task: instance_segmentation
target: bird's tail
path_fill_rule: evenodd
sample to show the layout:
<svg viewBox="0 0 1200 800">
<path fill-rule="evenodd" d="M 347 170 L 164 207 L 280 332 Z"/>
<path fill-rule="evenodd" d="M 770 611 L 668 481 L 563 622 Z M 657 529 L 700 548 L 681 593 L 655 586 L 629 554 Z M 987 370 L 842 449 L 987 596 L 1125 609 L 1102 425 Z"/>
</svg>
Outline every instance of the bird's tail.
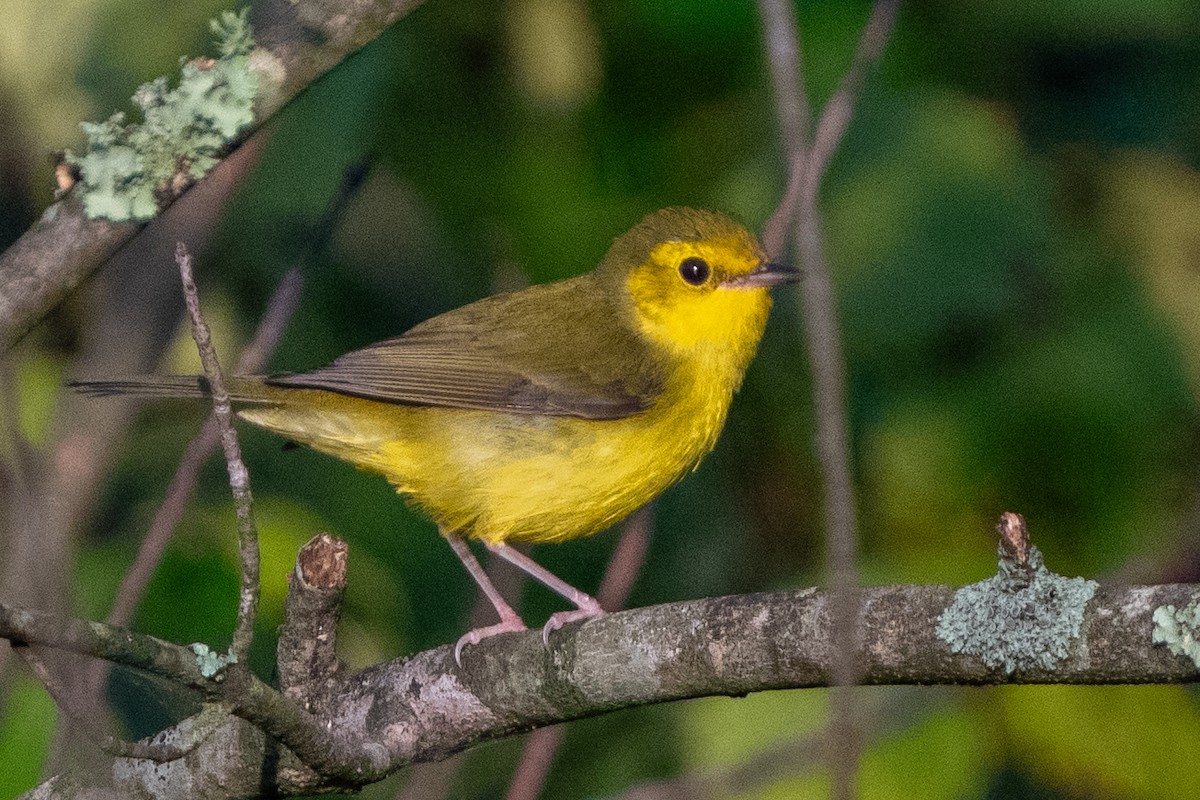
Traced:
<svg viewBox="0 0 1200 800">
<path fill-rule="evenodd" d="M 199 398 L 212 396 L 209 381 L 204 376 L 192 375 L 150 375 L 110 380 L 85 380 L 71 381 L 67 384 L 83 394 L 99 397 L 107 397 L 124 395 L 163 398 Z M 226 388 L 233 401 L 255 403 L 268 402 L 268 392 L 261 379 L 250 377 L 228 377 L 226 381 Z"/>
</svg>

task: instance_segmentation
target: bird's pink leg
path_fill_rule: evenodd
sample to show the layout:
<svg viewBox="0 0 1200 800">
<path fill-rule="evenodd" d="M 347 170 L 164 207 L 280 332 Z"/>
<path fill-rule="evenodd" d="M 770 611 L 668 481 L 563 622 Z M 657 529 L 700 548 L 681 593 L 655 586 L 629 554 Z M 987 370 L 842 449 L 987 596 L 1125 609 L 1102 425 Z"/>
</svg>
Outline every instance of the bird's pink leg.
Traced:
<svg viewBox="0 0 1200 800">
<path fill-rule="evenodd" d="M 497 624 L 472 629 L 458 639 L 454 649 L 455 662 L 461 667 L 461 652 L 467 644 L 477 644 L 487 638 L 503 633 L 524 631 L 528 629 L 518 614 L 502 597 L 464 540 L 455 533 L 446 533 L 445 538 L 468 572 L 494 607 L 501 621 Z"/>
<path fill-rule="evenodd" d="M 605 611 L 596 599 L 570 585 L 519 551 L 502 543 L 487 545 L 488 549 L 523 571 L 531 577 L 553 591 L 559 594 L 576 606 L 576 610 L 559 612 L 552 615 L 543 627 L 543 642 L 548 646 L 548 636 L 554 631 L 571 622 L 603 615 Z"/>
</svg>

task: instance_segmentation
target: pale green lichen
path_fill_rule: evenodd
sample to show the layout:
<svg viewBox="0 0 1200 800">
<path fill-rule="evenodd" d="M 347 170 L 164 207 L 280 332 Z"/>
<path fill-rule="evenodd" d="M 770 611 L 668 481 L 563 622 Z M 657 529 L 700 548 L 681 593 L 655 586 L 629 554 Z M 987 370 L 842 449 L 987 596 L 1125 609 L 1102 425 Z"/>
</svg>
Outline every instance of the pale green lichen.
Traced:
<svg viewBox="0 0 1200 800">
<path fill-rule="evenodd" d="M 1194 600 L 1180 610 L 1172 605 L 1161 606 L 1155 609 L 1152 616 L 1153 625 L 1152 640 L 1155 644 L 1165 644 L 1172 654 L 1189 657 L 1196 666 L 1200 668 L 1200 601 Z"/>
<path fill-rule="evenodd" d="M 211 23 L 221 58 L 183 62 L 178 86 L 171 90 L 164 76 L 141 86 L 131 100 L 142 111 L 143 121 L 127 123 L 124 113 L 114 113 L 106 122 L 81 124 L 87 140 L 87 151 L 81 157 L 68 152 L 66 159 L 80 170 L 78 187 L 87 217 L 122 221 L 147 220 L 157 215 L 160 200 L 178 195 L 184 188 L 201 178 L 218 163 L 224 148 L 253 121 L 253 102 L 258 90 L 257 76 L 249 67 L 249 55 L 254 45 L 246 10 L 225 13 Z"/>
<path fill-rule="evenodd" d="M 999 571 L 991 578 L 962 588 L 955 593 L 954 601 L 938 618 L 937 635 L 955 651 L 977 655 L 989 668 L 1003 666 L 1007 673 L 1031 668 L 1052 669 L 1069 655 L 1071 643 L 1079 636 L 1085 609 L 1098 586 L 1095 582 L 1079 578 L 1066 578 L 1047 570 L 1036 547 L 1031 547 L 1027 564 L 1018 564 L 1002 555 Z"/>
<path fill-rule="evenodd" d="M 218 653 L 202 643 L 194 643 L 188 646 L 196 656 L 197 665 L 203 677 L 210 679 L 216 677 L 220 680 L 220 673 L 228 666 L 237 662 L 236 656 L 231 650 L 224 654 Z"/>
</svg>

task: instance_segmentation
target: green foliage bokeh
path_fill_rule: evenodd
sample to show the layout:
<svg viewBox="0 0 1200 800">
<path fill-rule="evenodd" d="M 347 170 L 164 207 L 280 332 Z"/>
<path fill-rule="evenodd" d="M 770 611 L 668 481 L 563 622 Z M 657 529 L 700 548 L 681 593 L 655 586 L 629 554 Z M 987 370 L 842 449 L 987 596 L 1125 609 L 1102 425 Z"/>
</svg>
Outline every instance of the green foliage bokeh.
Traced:
<svg viewBox="0 0 1200 800">
<path fill-rule="evenodd" d="M 990 527 L 1001 510 L 1023 512 L 1052 570 L 1100 578 L 1137 564 L 1147 581 L 1194 574 L 1200 339 L 1200 37 L 1200 12 L 1192 2 L 916 2 L 904 5 L 880 70 L 869 82 L 822 191 L 822 207 L 846 348 L 864 582 L 973 582 L 995 568 Z M 272 123 L 267 148 L 225 212 L 198 271 L 226 336 L 244 343 L 276 281 L 297 261 L 305 264 L 304 297 L 271 368 L 303 370 L 499 289 L 569 276 L 593 267 L 613 237 L 655 207 L 680 204 L 723 209 L 759 229 L 782 192 L 783 170 L 759 22 L 754 3 L 431 0 L 303 94 Z M 1194 783 L 1200 728 L 1188 689 L 1054 688 L 953 691 L 871 690 L 892 719 L 869 741 L 861 772 L 864 798 L 1161 798 Z M 783 296 L 715 454 L 657 504 L 651 548 L 631 604 L 821 582 L 821 504 L 805 353 L 795 298 Z M 405 507 L 383 481 L 256 431 L 243 432 L 263 536 L 265 592 L 254 666 L 268 676 L 286 576 L 298 545 L 321 529 L 350 541 L 350 592 L 339 644 L 355 667 L 451 641 L 464 629 L 476 593 L 430 523 Z M 810 691 L 637 710 L 572 726 L 546 797 L 614 797 L 637 783 L 698 775 L 732 799 L 823 797 L 829 784 L 819 759 L 797 756 L 823 723 L 824 697 Z M 58 11 L 74 21 L 73 61 L 8 44 L 0 89 L 21 108 L 37 109 L 36 86 L 61 85 L 75 119 L 102 119 L 137 86 L 202 48 L 211 1 L 143 20 L 146 2 L 71 2 Z M 179 641 L 227 642 L 236 601 L 237 563 L 224 467 L 213 463 L 139 610 L 138 629 Z M 139 418 L 76 558 L 75 608 L 102 618 L 202 408 L 150 406 Z M 850 62 L 866 3 L 798 3 L 808 89 L 819 108 Z M 41 444 L 74 354 L 62 337 L 36 333 L 13 357 L 25 435 Z M 0 716 L 3 761 L 36 765 L 49 744 L 50 704 L 23 683 L 8 690 Z M 595 588 L 616 535 L 537 550 L 541 562 L 582 589 Z M 456 797 L 501 797 L 520 748 L 508 741 L 468 754 Z M 6 115 L 34 154 L 77 144 L 62 114 Z M 348 167 L 363 162 L 370 172 L 329 237 L 314 252 L 313 229 Z M 174 701 L 138 704 L 138 688 L 112 691 L 129 731 L 141 734 L 171 716 Z M 3 216 L 27 218 L 46 195 L 2 190 Z M 552 596 L 529 587 L 522 612 L 535 623 L 560 606 Z M 727 786 L 729 771 L 758 759 L 772 767 L 756 782 Z M 75 306 L 52 323 L 59 330 L 87 325 L 87 309 Z M 37 775 L 3 771 L 0 793 L 27 788 Z M 406 777 L 375 790 L 385 797 Z"/>
</svg>

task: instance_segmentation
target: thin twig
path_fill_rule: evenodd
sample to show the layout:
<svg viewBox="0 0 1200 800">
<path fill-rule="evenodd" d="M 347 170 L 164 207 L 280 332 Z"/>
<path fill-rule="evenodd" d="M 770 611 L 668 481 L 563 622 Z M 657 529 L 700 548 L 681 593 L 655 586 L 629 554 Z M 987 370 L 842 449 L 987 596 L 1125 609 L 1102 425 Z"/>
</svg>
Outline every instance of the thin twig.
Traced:
<svg viewBox="0 0 1200 800">
<path fill-rule="evenodd" d="M 846 411 L 844 362 L 839 328 L 837 324 L 834 293 L 825 257 L 820 223 L 813 214 L 803 214 L 795 230 L 795 246 L 804 267 L 801 297 L 806 344 L 813 375 L 815 403 L 817 448 L 824 477 L 826 528 L 826 566 L 833 600 L 831 610 L 838 642 L 833 665 L 830 710 L 830 765 L 833 775 L 833 797 L 846 800 L 856 796 L 855 779 L 861 750 L 852 688 L 858 681 L 858 668 L 855 662 L 857 602 L 853 591 L 857 581 L 856 556 L 857 545 L 855 495 L 850 464 L 848 421 Z"/>
<path fill-rule="evenodd" d="M 597 598 L 605 609 L 616 611 L 624 608 L 643 565 L 648 548 L 653 518 L 653 504 L 648 504 L 632 514 L 623 525 L 621 537 L 609 561 L 597 592 Z"/>
<path fill-rule="evenodd" d="M 566 725 L 556 725 L 537 729 L 529 734 L 525 741 L 520 760 L 511 780 L 506 796 L 506 800 L 536 800 L 541 794 L 553 763 L 565 737 Z"/>
<path fill-rule="evenodd" d="M 174 742 L 128 741 L 111 734 L 98 725 L 90 715 L 74 708 L 71 703 L 68 691 L 60 685 L 38 655 L 27 645 L 15 645 L 13 649 L 19 654 L 38 678 L 58 709 L 69 718 L 76 730 L 84 732 L 103 752 L 113 757 L 150 760 L 160 764 L 179 759 L 191 752 L 205 740 L 204 735 Z M 207 727 L 206 732 L 210 733 L 216 730 L 218 715 Z"/>
<path fill-rule="evenodd" d="M 144 592 L 184 511 L 187 501 L 195 491 L 200 469 L 217 446 L 219 438 L 215 419 L 210 417 L 188 445 L 162 503 L 120 588 L 107 621 L 117 625 L 126 625 Z M 353 197 L 361 187 L 367 172 L 362 161 L 351 164 L 345 171 L 340 184 L 306 238 L 310 243 L 296 265 L 287 272 L 275 289 L 251 341 L 243 350 L 235 368 L 235 375 L 255 374 L 263 369 L 274 352 L 298 304 L 303 282 L 303 269 L 309 258 L 324 248 Z"/>
<path fill-rule="evenodd" d="M 900 0 L 878 0 L 873 7 L 858 43 L 853 61 L 832 97 L 826 103 L 816 127 L 811 151 L 802 174 L 801 189 L 801 207 L 815 207 L 816 194 L 832 156 L 843 138 L 854 112 L 856 103 L 868 73 L 878 61 L 893 29 Z"/>
<path fill-rule="evenodd" d="M 240 448 L 232 422 L 233 418 L 231 403 L 209 330 L 201 312 L 197 290 L 192 272 L 192 259 L 185 245 L 179 241 L 176 251 L 176 262 L 179 268 L 194 338 L 210 389 L 223 452 L 226 460 L 230 486 L 235 502 L 241 566 L 241 586 L 237 617 L 230 650 L 233 662 L 246 664 L 252 639 L 260 589 L 258 533 L 252 515 L 252 502 L 248 472 L 241 457 Z"/>
<path fill-rule="evenodd" d="M 128 625 L 148 586 L 184 513 L 188 501 L 195 491 L 201 469 L 220 442 L 216 418 L 210 415 L 200 430 L 188 444 L 162 501 L 131 565 L 124 577 L 106 621 L 110 624 L 123 627 Z M 253 338 L 241 354 L 236 369 L 236 374 L 248 374 L 260 371 L 274 351 L 299 300 L 302 278 L 299 269 L 292 269 L 284 277 L 274 291 Z M 88 667 L 83 685 L 84 697 L 98 697 L 112 667 L 101 659 Z"/>
<path fill-rule="evenodd" d="M 218 444 L 218 430 L 215 418 L 210 417 L 188 445 L 134 560 L 123 580 L 106 621 L 111 624 L 124 626 L 128 624 L 164 554 L 172 534 L 182 517 L 187 504 L 195 489 L 201 467 Z"/>
<path fill-rule="evenodd" d="M 777 209 L 764 227 L 763 242 L 769 257 L 776 258 L 782 254 L 788 231 L 794 222 L 807 152 L 807 142 L 811 114 L 806 93 L 803 86 L 802 65 L 797 21 L 793 4 L 787 0 L 759 0 L 759 8 L 768 63 L 774 88 L 775 105 L 789 174 L 788 185 Z"/>
<path fill-rule="evenodd" d="M 790 95 L 805 92 L 801 81 L 790 79 L 800 74 L 800 47 L 794 23 L 789 24 L 784 0 L 759 0 L 789 168 L 788 191 L 763 235 L 768 251 L 774 258 L 782 247 L 782 231 L 793 221 L 794 246 L 803 271 L 801 298 L 806 345 L 813 374 L 818 451 L 824 477 L 826 526 L 826 561 L 833 601 L 831 611 L 839 643 L 832 665 L 829 762 L 833 778 L 833 797 L 853 799 L 861 744 L 852 686 L 858 681 L 859 670 L 855 662 L 857 627 L 856 512 L 849 451 L 849 428 L 846 411 L 844 355 L 836 315 L 836 302 L 826 256 L 822 225 L 817 206 L 817 187 L 846 129 L 868 68 L 878 59 L 895 19 L 897 0 L 877 0 L 863 32 L 852 64 L 821 116 L 811 152 L 805 154 L 803 138 L 796 133 L 790 108 L 808 105 Z"/>
<path fill-rule="evenodd" d="M 610 559 L 597 593 L 597 598 L 605 609 L 616 611 L 623 608 L 644 562 L 649 542 L 652 517 L 652 505 L 647 505 L 637 511 L 624 523 L 620 540 Z M 537 729 L 527 737 L 521 758 L 509 785 L 505 800 L 536 800 L 541 794 L 550 770 L 564 738 L 566 728 L 561 725 Z"/>
<path fill-rule="evenodd" d="M 211 416 L 188 445 L 134 561 L 121 584 L 107 621 L 115 625 L 127 625 L 164 553 L 172 533 L 181 519 L 188 500 L 195 491 L 201 467 L 218 445 L 219 438 L 216 420 Z M 251 343 L 242 351 L 234 374 L 252 374 L 261 370 L 277 346 L 282 333 L 298 302 L 302 280 L 299 270 L 293 268 L 285 275 L 274 292 Z"/>
</svg>

